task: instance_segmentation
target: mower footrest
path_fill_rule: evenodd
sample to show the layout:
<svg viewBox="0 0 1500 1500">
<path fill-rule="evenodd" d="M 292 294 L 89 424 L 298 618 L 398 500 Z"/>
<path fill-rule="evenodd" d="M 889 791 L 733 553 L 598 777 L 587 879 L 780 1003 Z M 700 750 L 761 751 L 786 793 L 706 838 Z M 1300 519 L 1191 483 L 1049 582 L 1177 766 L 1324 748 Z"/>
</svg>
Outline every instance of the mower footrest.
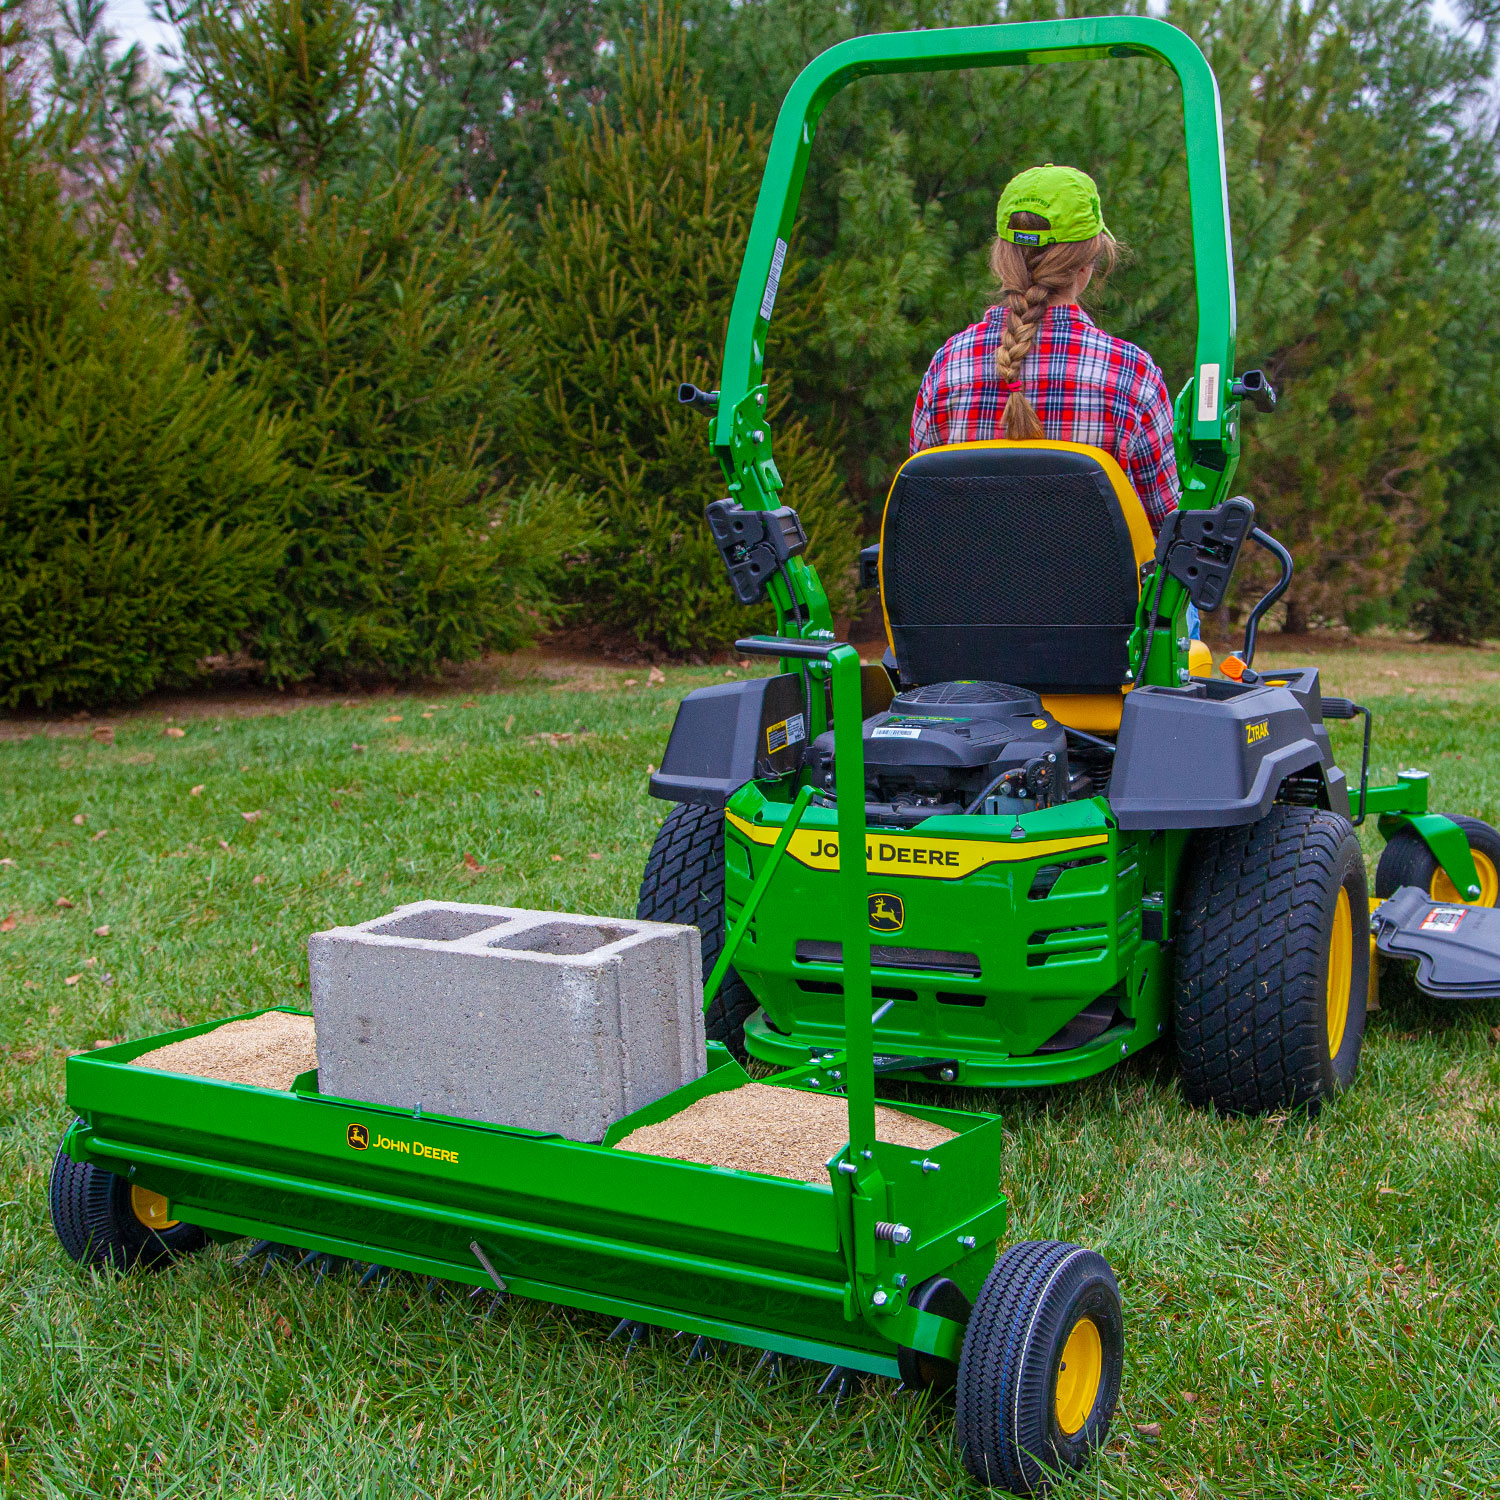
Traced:
<svg viewBox="0 0 1500 1500">
<path fill-rule="evenodd" d="M 1416 984 L 1426 993 L 1442 999 L 1500 998 L 1500 909 L 1433 901 L 1420 887 L 1405 886 L 1374 910 L 1370 917 L 1378 951 L 1389 958 L 1417 961 Z"/>
</svg>

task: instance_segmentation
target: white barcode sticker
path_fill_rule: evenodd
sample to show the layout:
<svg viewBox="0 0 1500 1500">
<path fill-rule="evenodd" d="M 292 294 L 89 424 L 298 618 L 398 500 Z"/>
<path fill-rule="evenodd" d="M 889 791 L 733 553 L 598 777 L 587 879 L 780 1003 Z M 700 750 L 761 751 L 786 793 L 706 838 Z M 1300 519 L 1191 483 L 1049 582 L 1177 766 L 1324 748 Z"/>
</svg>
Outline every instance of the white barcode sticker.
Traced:
<svg viewBox="0 0 1500 1500">
<path fill-rule="evenodd" d="M 1205 364 L 1199 367 L 1197 387 L 1197 417 L 1200 422 L 1215 422 L 1219 418 L 1220 374 L 1221 366 L 1217 364 Z"/>
<path fill-rule="evenodd" d="M 1432 909 L 1420 924 L 1420 931 L 1454 932 L 1460 925 L 1468 914 L 1465 907 L 1440 906 Z"/>
<path fill-rule="evenodd" d="M 760 308 L 760 317 L 767 322 L 771 318 L 779 287 L 779 283 L 787 251 L 787 242 L 779 237 L 775 243 L 770 272 Z"/>
<path fill-rule="evenodd" d="M 887 725 L 875 728 L 871 733 L 871 739 L 919 739 L 922 732 L 920 728 Z"/>
</svg>

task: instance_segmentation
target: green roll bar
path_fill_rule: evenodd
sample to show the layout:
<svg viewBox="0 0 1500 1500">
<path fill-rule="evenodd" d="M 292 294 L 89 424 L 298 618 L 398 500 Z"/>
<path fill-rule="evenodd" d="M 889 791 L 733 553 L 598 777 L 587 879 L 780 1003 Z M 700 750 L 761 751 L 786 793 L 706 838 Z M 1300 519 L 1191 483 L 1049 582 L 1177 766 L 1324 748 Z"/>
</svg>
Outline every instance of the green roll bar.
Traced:
<svg viewBox="0 0 1500 1500">
<path fill-rule="evenodd" d="M 1148 16 L 1113 16 L 867 35 L 840 43 L 815 58 L 795 79 L 779 113 L 733 302 L 711 436 L 732 497 L 747 509 L 775 508 L 783 482 L 773 459 L 763 372 L 764 351 L 818 120 L 835 93 L 861 77 L 880 74 L 1028 65 L 1074 59 L 1157 58 L 1173 68 L 1182 89 L 1199 320 L 1194 373 L 1179 399 L 1178 451 L 1186 506 L 1211 506 L 1226 494 L 1239 451 L 1238 407 L 1232 395 L 1236 327 L 1233 264 L 1220 103 L 1216 80 L 1200 48 L 1179 28 Z M 769 587 L 783 634 L 828 636 L 831 624 L 827 600 L 816 573 L 799 557 Z"/>
</svg>

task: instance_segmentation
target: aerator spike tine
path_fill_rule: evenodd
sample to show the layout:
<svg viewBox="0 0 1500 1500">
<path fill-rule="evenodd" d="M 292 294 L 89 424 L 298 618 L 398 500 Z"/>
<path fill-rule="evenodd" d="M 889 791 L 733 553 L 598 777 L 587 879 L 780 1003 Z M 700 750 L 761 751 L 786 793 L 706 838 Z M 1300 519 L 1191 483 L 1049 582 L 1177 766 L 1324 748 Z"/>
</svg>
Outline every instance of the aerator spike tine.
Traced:
<svg viewBox="0 0 1500 1500">
<path fill-rule="evenodd" d="M 627 1358 L 636 1345 L 649 1336 L 650 1326 L 639 1320 L 623 1318 L 616 1326 L 609 1336 L 608 1342 L 625 1335 L 627 1342 L 625 1353 Z"/>
<path fill-rule="evenodd" d="M 362 1288 L 375 1281 L 383 1285 L 389 1273 L 387 1267 L 372 1262 L 358 1282 L 356 1289 Z"/>
<path fill-rule="evenodd" d="M 300 1271 L 315 1261 L 319 1259 L 321 1252 L 314 1250 L 306 1253 L 293 1269 Z"/>
<path fill-rule="evenodd" d="M 832 1365 L 817 1390 L 819 1397 L 833 1392 L 833 1410 L 836 1411 L 841 1401 L 852 1389 L 854 1381 L 854 1372 L 847 1367 Z"/>
<path fill-rule="evenodd" d="M 256 1242 L 233 1262 L 234 1269 L 242 1267 L 260 1255 L 275 1248 L 274 1242 L 262 1238 Z"/>
<path fill-rule="evenodd" d="M 751 1374 L 757 1374 L 763 1369 L 767 1370 L 769 1380 L 778 1380 L 783 1376 L 784 1372 L 783 1358 L 778 1352 L 764 1349 Z"/>
<path fill-rule="evenodd" d="M 690 1365 L 701 1360 L 706 1360 L 713 1351 L 712 1341 L 707 1336 L 699 1335 L 694 1340 L 687 1357 L 686 1363 Z"/>
</svg>

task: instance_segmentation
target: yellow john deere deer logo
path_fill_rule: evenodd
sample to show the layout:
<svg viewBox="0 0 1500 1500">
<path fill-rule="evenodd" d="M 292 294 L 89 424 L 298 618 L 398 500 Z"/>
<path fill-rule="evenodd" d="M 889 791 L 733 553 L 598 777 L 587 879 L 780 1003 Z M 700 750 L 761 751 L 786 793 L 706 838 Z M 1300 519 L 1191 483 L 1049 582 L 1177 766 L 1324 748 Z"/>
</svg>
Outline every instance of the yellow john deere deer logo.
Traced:
<svg viewBox="0 0 1500 1500">
<path fill-rule="evenodd" d="M 362 1124 L 352 1123 L 347 1126 L 346 1137 L 347 1143 L 352 1149 L 364 1151 L 370 1146 L 368 1130 Z"/>
<path fill-rule="evenodd" d="M 871 929 L 880 932 L 894 932 L 900 930 L 904 923 L 904 907 L 901 898 L 888 894 L 877 894 L 869 897 L 868 903 L 869 923 Z"/>
</svg>

